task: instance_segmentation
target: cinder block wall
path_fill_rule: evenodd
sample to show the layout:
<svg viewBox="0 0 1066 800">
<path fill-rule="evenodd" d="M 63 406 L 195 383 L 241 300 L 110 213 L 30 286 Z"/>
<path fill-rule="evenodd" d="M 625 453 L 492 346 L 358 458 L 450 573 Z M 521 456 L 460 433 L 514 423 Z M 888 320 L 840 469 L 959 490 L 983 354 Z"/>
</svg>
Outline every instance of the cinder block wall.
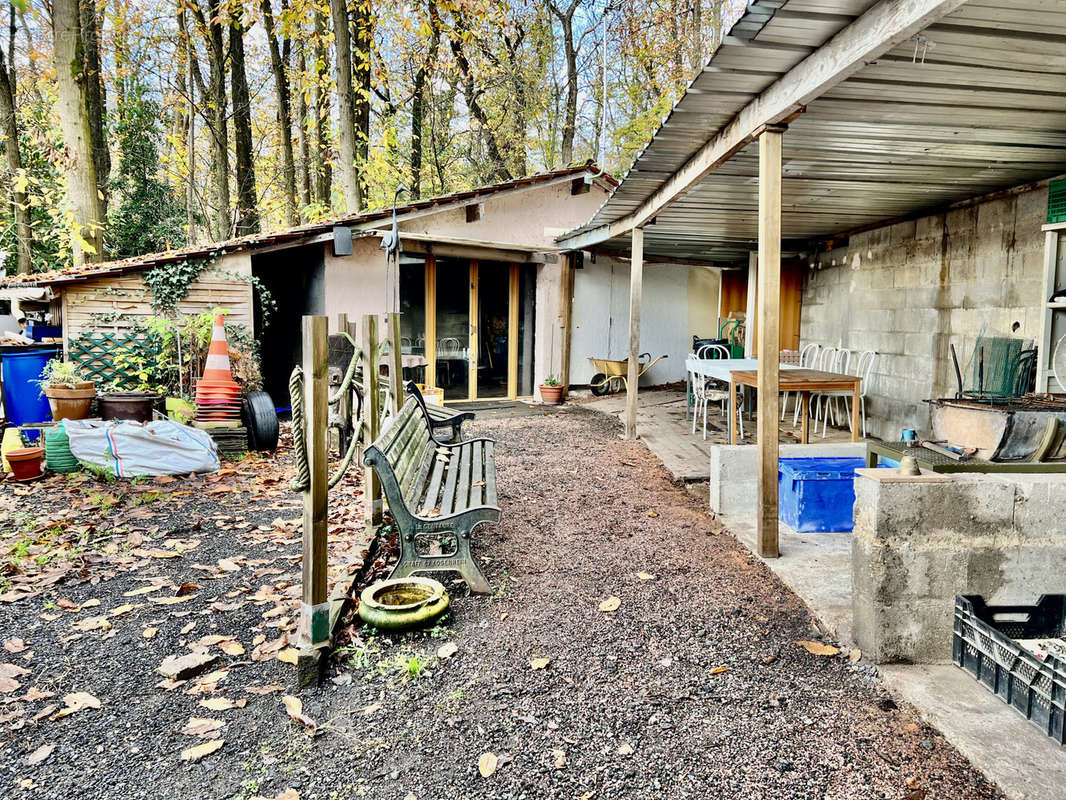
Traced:
<svg viewBox="0 0 1066 800">
<path fill-rule="evenodd" d="M 1009 334 L 1017 322 L 1016 336 L 1038 340 L 1043 301 L 1042 270 L 1044 235 L 1040 229 L 1046 220 L 1047 189 L 1041 188 L 937 215 L 893 225 L 852 236 L 847 246 L 816 256 L 805 282 L 801 322 L 801 340 L 856 350 L 874 349 L 881 355 L 866 400 L 869 433 L 884 439 L 898 439 L 902 427 L 928 431 L 929 413 L 925 398 L 953 396 L 957 388 L 948 345 L 955 343 L 965 377 L 966 363 L 981 332 Z"/>
<path fill-rule="evenodd" d="M 883 483 L 864 477 L 856 477 L 855 527 L 852 535 L 853 635 L 865 657 L 875 662 L 943 663 L 950 662 L 954 603 L 956 594 L 980 594 L 991 604 L 1034 604 L 1041 594 L 1066 593 L 1066 474 L 994 475 L 956 474 L 949 483 Z"/>
</svg>

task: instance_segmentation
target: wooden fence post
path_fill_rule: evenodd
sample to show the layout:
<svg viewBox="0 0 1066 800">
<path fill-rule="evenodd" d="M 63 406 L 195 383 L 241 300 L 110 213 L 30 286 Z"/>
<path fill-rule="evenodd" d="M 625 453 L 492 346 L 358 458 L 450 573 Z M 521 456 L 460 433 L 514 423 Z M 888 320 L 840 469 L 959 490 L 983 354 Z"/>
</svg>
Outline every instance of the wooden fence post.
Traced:
<svg viewBox="0 0 1066 800">
<path fill-rule="evenodd" d="M 370 443 L 376 440 L 380 432 L 381 404 L 378 359 L 379 340 L 378 335 L 378 317 L 374 315 L 362 315 L 361 322 L 362 372 L 364 380 L 364 395 L 362 407 L 363 419 L 364 442 Z M 370 467 L 364 467 L 363 476 L 365 521 L 368 528 L 380 525 L 382 520 L 381 486 L 376 474 Z"/>
<path fill-rule="evenodd" d="M 328 355 L 327 318 L 323 316 L 304 316 L 302 322 L 304 390 L 304 427 L 310 480 L 308 488 L 304 491 L 302 589 L 300 632 L 301 656 L 301 683 L 312 678 L 304 672 L 318 667 L 318 653 L 312 653 L 328 645 L 329 637 L 327 506 L 328 469 L 326 439 L 328 420 Z"/>
<path fill-rule="evenodd" d="M 391 394 L 391 411 L 393 415 L 398 414 L 403 401 L 402 349 L 400 331 L 400 317 L 398 312 L 394 311 L 388 314 L 388 336 L 390 341 L 388 366 Z"/>
</svg>

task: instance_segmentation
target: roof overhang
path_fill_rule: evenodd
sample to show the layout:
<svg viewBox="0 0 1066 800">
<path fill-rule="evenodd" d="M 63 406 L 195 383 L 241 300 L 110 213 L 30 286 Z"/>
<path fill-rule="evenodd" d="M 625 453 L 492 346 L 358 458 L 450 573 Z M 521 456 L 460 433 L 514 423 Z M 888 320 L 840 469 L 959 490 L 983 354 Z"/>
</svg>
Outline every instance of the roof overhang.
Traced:
<svg viewBox="0 0 1066 800">
<path fill-rule="evenodd" d="M 816 241 L 916 214 L 1066 172 L 1066 9 L 1036 0 L 763 0 L 750 6 L 631 167 L 630 172 L 588 224 L 559 238 L 563 248 L 584 249 L 608 241 L 624 245 L 633 227 L 644 227 L 645 257 L 703 258 L 718 261 L 741 260 L 756 246 L 758 153 L 753 138 L 765 124 L 788 123 L 783 139 L 782 236 L 784 249 L 801 249 Z"/>
</svg>

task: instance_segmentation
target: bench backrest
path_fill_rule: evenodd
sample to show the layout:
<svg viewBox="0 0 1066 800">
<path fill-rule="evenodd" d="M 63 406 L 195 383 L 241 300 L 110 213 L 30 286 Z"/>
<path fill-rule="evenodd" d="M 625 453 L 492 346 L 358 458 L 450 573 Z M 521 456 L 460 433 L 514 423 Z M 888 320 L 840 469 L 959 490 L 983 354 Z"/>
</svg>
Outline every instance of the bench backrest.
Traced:
<svg viewBox="0 0 1066 800">
<path fill-rule="evenodd" d="M 393 513 L 403 513 L 399 507 L 404 507 L 412 513 L 417 513 L 418 502 L 424 492 L 428 473 L 438 446 L 431 433 L 425 410 L 414 396 L 408 396 L 398 414 L 386 420 L 384 427 L 376 441 L 367 448 L 364 455 L 364 463 L 374 468 L 379 477 Z"/>
</svg>

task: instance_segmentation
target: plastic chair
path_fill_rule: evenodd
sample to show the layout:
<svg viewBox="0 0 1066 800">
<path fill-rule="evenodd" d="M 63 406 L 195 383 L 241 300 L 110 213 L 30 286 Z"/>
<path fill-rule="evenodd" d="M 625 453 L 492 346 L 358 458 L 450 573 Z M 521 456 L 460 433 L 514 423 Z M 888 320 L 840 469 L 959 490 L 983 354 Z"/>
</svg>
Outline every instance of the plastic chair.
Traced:
<svg viewBox="0 0 1066 800">
<path fill-rule="evenodd" d="M 729 359 L 731 356 L 729 348 L 723 345 L 715 344 L 708 344 L 700 347 L 696 352 L 696 359 Z"/>
</svg>

